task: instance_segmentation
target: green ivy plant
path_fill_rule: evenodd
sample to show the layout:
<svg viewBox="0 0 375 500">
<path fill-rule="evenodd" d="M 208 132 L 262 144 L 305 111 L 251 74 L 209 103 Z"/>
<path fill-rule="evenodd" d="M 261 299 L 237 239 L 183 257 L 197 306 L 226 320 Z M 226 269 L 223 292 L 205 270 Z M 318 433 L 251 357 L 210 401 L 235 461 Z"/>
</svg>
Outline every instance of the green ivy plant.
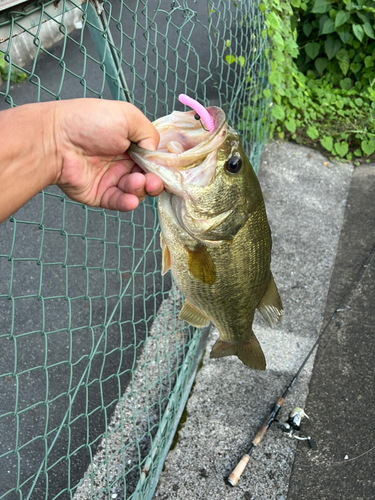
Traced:
<svg viewBox="0 0 375 500">
<path fill-rule="evenodd" d="M 0 52 L 0 82 L 2 78 L 2 80 L 7 81 L 9 77 L 11 82 L 15 83 L 19 83 L 26 79 L 27 75 L 24 72 L 12 65 L 10 66 L 4 59 L 4 55 Z"/>
<path fill-rule="evenodd" d="M 359 90 L 368 86 L 372 87 L 375 82 L 375 36 L 373 27 L 375 23 L 375 0 L 357 0 L 353 2 L 349 0 L 316 0 L 312 2 L 308 2 L 307 9 L 298 8 L 294 9 L 293 23 L 297 32 L 297 38 L 300 50 L 296 61 L 298 69 L 306 75 L 309 70 L 318 78 L 325 75 L 329 81 L 345 90 L 349 90 L 354 86 Z"/>
<path fill-rule="evenodd" d="M 270 100 L 270 137 L 275 135 L 317 148 L 330 157 L 347 160 L 368 161 L 375 158 L 375 74 L 374 70 L 375 50 L 373 34 L 375 19 L 375 0 L 329 0 L 263 0 L 259 8 L 265 16 L 266 27 L 261 35 L 270 39 L 270 68 L 269 81 L 272 87 L 263 91 L 265 98 Z M 230 55 L 226 62 L 240 64 L 235 55 Z M 242 119 L 246 120 L 250 113 L 244 113 Z"/>
</svg>

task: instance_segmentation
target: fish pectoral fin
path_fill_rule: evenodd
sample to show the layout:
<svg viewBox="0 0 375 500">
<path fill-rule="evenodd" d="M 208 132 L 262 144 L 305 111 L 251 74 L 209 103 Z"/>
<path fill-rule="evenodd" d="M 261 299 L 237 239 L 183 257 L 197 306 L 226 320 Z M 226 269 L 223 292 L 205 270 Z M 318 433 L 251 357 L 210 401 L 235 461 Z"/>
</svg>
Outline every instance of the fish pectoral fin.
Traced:
<svg viewBox="0 0 375 500">
<path fill-rule="evenodd" d="M 167 273 L 167 272 L 171 267 L 171 258 L 169 250 L 165 242 L 162 232 L 160 232 L 160 243 L 162 250 L 162 269 L 161 274 L 163 275 Z"/>
<path fill-rule="evenodd" d="M 253 334 L 248 342 L 237 343 L 224 341 L 219 338 L 214 345 L 210 354 L 210 358 L 218 358 L 232 355 L 236 355 L 245 365 L 251 368 L 261 370 L 265 370 L 266 366 L 266 363 L 263 351 L 255 335 Z"/>
<path fill-rule="evenodd" d="M 216 269 L 215 264 L 211 256 L 207 250 L 205 246 L 199 244 L 193 249 L 186 247 L 188 268 L 190 275 L 196 280 L 201 282 L 205 284 L 214 285 L 216 278 Z"/>
<path fill-rule="evenodd" d="M 196 308 L 189 303 L 186 299 L 179 314 L 179 319 L 184 320 L 196 327 L 203 327 L 207 326 L 210 322 L 208 318 L 204 315 Z"/>
<path fill-rule="evenodd" d="M 267 290 L 258 305 L 257 308 L 263 318 L 271 327 L 275 327 L 281 319 L 283 312 L 283 308 L 281 300 L 273 277 L 271 272 L 271 279 Z"/>
</svg>

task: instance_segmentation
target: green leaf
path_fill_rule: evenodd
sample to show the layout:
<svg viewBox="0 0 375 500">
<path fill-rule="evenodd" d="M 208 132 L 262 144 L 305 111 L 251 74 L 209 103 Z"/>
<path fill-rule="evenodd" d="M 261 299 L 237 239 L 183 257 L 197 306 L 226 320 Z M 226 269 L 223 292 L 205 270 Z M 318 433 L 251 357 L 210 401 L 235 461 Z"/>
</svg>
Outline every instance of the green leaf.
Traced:
<svg viewBox="0 0 375 500">
<path fill-rule="evenodd" d="M 341 70 L 345 77 L 349 69 L 350 63 L 350 62 L 347 50 L 343 49 L 340 49 L 336 55 L 336 59 L 338 60 L 339 66 Z"/>
<path fill-rule="evenodd" d="M 361 146 L 364 153 L 369 156 L 370 155 L 374 152 L 375 152 L 375 141 L 367 141 L 365 140 L 361 142 Z"/>
<path fill-rule="evenodd" d="M 317 129 L 315 127 L 309 126 L 306 132 L 309 137 L 313 140 L 317 139 L 319 137 L 319 133 Z"/>
<path fill-rule="evenodd" d="M 357 72 L 358 74 L 361 69 L 363 65 L 360 63 L 356 63 L 354 62 L 350 64 L 350 68 L 352 72 L 356 74 Z"/>
<path fill-rule="evenodd" d="M 26 73 L 16 68 L 12 67 L 10 78 L 11 81 L 15 83 L 19 83 L 26 79 L 27 77 Z"/>
<path fill-rule="evenodd" d="M 328 15 L 325 14 L 325 15 L 320 16 L 319 21 L 319 27 L 318 34 L 320 35 L 322 32 L 324 24 L 328 19 L 330 19 Z M 313 22 L 313 23 L 316 28 L 316 22 L 318 21 Z"/>
<path fill-rule="evenodd" d="M 285 126 L 290 133 L 291 131 L 292 135 L 296 130 L 296 122 L 294 120 L 290 119 L 285 122 Z"/>
<path fill-rule="evenodd" d="M 276 104 L 271 107 L 271 112 L 272 116 L 273 116 L 279 120 L 283 120 L 285 118 L 285 114 L 284 109 L 282 106 Z"/>
<path fill-rule="evenodd" d="M 363 26 L 364 31 L 369 38 L 375 39 L 375 36 L 374 31 L 371 25 L 372 24 L 366 23 Z"/>
<path fill-rule="evenodd" d="M 246 58 L 242 56 L 238 56 L 236 59 L 236 62 L 241 65 L 242 68 L 244 66 L 246 61 L 245 59 Z"/>
<path fill-rule="evenodd" d="M 349 61 L 343 60 L 344 61 L 339 61 L 339 66 L 344 76 L 346 76 L 347 73 L 349 69 Z M 340 84 L 341 86 L 341 82 L 340 80 Z"/>
<path fill-rule="evenodd" d="M 337 14 L 335 20 L 335 26 L 336 28 L 344 24 L 348 21 L 350 17 L 350 14 L 351 13 L 340 10 Z"/>
<path fill-rule="evenodd" d="M 371 56 L 366 56 L 364 60 L 364 63 L 366 68 L 370 68 L 373 67 L 373 63 L 374 64 Z"/>
<path fill-rule="evenodd" d="M 305 47 L 305 51 L 308 56 L 312 59 L 315 59 L 319 52 L 320 48 L 320 44 L 315 42 L 311 42 L 313 43 L 308 43 Z"/>
<path fill-rule="evenodd" d="M 329 11 L 331 7 L 331 5 L 326 1 L 328 0 L 315 0 L 313 8 L 311 12 L 314 13 L 325 13 Z"/>
<path fill-rule="evenodd" d="M 341 44 L 340 40 L 333 38 L 329 37 L 325 42 L 324 45 L 326 54 L 327 54 L 329 60 L 331 60 L 337 53 L 340 49 L 342 44 Z"/>
<path fill-rule="evenodd" d="M 267 10 L 267 6 L 263 3 L 261 5 L 260 3 L 259 10 L 263 13 Z"/>
<path fill-rule="evenodd" d="M 353 24 L 353 29 L 354 35 L 359 39 L 357 40 L 361 41 L 363 40 L 364 32 L 364 28 L 361 26 L 363 25 Z"/>
<path fill-rule="evenodd" d="M 236 57 L 233 55 L 227 55 L 225 58 L 225 59 L 228 64 L 232 64 L 232 63 L 236 62 Z"/>
<path fill-rule="evenodd" d="M 302 30 L 303 28 L 303 31 L 306 36 L 306 37 L 310 37 L 309 36 L 313 28 L 311 24 L 309 23 L 305 24 L 304 23 Z"/>
<path fill-rule="evenodd" d="M 370 19 L 364 14 L 361 12 L 356 12 L 357 16 L 361 19 L 363 23 L 370 23 Z"/>
<path fill-rule="evenodd" d="M 331 152 L 333 148 L 333 141 L 332 137 L 328 136 L 324 136 L 320 141 L 322 146 L 326 149 Z"/>
<path fill-rule="evenodd" d="M 331 19 L 327 19 L 324 24 L 322 30 L 321 34 L 327 34 L 332 33 L 335 29 L 335 24 L 333 20 Z"/>
<path fill-rule="evenodd" d="M 341 80 L 340 81 L 340 85 L 343 90 L 350 90 L 350 89 L 352 85 L 352 80 L 350 78 L 346 78 Z"/>
<path fill-rule="evenodd" d="M 363 99 L 361 98 L 356 98 L 354 101 L 357 106 L 360 107 L 363 105 Z"/>
<path fill-rule="evenodd" d="M 269 99 L 271 95 L 271 91 L 268 89 L 264 89 L 263 92 L 264 97 L 267 99 Z"/>
<path fill-rule="evenodd" d="M 324 57 L 325 58 L 317 58 L 315 61 L 315 67 L 319 74 L 322 74 L 323 72 L 326 68 L 328 63 L 328 59 Z"/>
<path fill-rule="evenodd" d="M 340 157 L 344 157 L 347 153 L 349 148 L 347 142 L 342 141 L 340 144 L 340 142 L 336 142 L 334 146 L 334 148 L 336 152 Z"/>
<path fill-rule="evenodd" d="M 291 38 L 285 40 L 285 51 L 294 58 L 299 56 L 299 49 L 297 43 Z"/>
<path fill-rule="evenodd" d="M 271 27 L 276 30 L 279 28 L 280 21 L 279 23 L 279 18 L 276 13 L 272 12 L 270 12 L 266 17 L 266 25 L 269 27 Z"/>
<path fill-rule="evenodd" d="M 348 25 L 344 25 L 335 30 L 338 34 L 341 40 L 344 44 L 348 43 L 350 39 L 352 36 L 350 30 L 350 26 Z"/>
<path fill-rule="evenodd" d="M 291 0 L 291 5 L 296 8 L 300 8 L 301 4 L 301 0 Z"/>
<path fill-rule="evenodd" d="M 358 149 L 355 150 L 354 153 L 355 156 L 360 157 L 362 156 L 362 150 L 358 148 Z"/>
<path fill-rule="evenodd" d="M 273 39 L 274 45 L 276 45 L 278 49 L 283 50 L 284 48 L 284 41 L 280 33 L 276 33 L 273 35 Z"/>
<path fill-rule="evenodd" d="M 278 87 L 280 87 L 283 79 L 282 74 L 278 71 L 276 70 L 271 72 L 268 78 L 270 83 L 275 86 Z"/>
</svg>

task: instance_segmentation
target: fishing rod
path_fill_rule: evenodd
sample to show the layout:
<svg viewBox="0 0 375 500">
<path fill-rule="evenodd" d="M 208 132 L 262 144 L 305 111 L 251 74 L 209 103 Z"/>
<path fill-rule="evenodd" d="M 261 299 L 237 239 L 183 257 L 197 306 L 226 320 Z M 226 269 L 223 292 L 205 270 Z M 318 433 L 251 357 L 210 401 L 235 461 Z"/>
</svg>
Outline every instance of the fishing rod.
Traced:
<svg viewBox="0 0 375 500">
<path fill-rule="evenodd" d="M 230 485 L 235 486 L 238 482 L 247 465 L 254 450 L 262 440 L 270 426 L 274 421 L 278 421 L 276 418 L 279 411 L 282 407 L 288 394 L 296 382 L 300 374 L 336 315 L 340 310 L 342 305 L 362 274 L 364 270 L 370 263 L 375 252 L 375 245 L 367 257 L 365 261 L 362 265 L 334 311 L 308 353 L 291 381 L 281 396 L 277 398 L 271 410 L 258 430 L 250 446 L 249 452 L 244 454 L 229 476 L 227 480 Z M 299 430 L 299 425 L 302 418 L 306 415 L 302 409 L 298 408 L 294 408 L 291 413 L 287 422 L 281 425 L 283 431 L 288 433 L 292 438 L 295 430 Z M 307 440 L 311 447 L 314 447 L 314 441 L 309 437 L 296 439 Z"/>
</svg>

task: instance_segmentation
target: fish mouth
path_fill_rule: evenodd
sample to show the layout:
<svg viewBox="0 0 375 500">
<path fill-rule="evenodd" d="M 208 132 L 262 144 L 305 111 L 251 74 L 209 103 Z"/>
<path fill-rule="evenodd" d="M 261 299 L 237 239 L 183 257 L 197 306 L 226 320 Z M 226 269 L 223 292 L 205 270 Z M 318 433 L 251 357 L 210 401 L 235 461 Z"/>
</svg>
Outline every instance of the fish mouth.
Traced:
<svg viewBox="0 0 375 500">
<path fill-rule="evenodd" d="M 214 120 L 214 128 L 211 133 L 204 129 L 200 121 L 196 119 L 194 111 L 182 112 L 175 111 L 169 115 L 156 120 L 153 124 L 160 134 L 160 142 L 157 151 L 148 151 L 132 143 L 127 151 L 132 159 L 145 171 L 154 173 L 160 177 L 164 183 L 167 191 L 177 194 L 181 196 L 184 184 L 207 185 L 214 175 L 217 164 L 217 152 L 224 141 L 227 133 L 227 123 L 225 114 L 219 107 L 210 107 L 206 109 Z"/>
</svg>

